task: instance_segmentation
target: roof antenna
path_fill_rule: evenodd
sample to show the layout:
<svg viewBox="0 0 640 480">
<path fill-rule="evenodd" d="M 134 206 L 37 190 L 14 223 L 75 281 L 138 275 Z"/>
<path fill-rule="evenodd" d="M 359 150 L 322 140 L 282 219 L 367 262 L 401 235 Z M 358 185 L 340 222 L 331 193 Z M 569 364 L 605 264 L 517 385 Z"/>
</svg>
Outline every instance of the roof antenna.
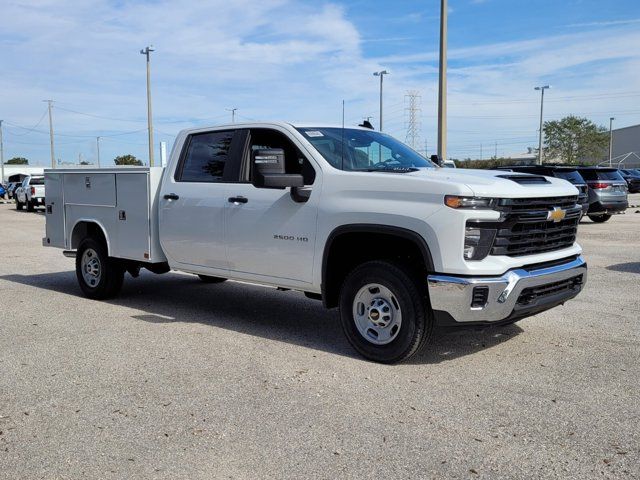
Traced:
<svg viewBox="0 0 640 480">
<path fill-rule="evenodd" d="M 341 169 L 344 170 L 344 143 L 345 121 L 345 101 L 343 98 L 342 103 L 342 116 L 341 147 Z"/>
</svg>

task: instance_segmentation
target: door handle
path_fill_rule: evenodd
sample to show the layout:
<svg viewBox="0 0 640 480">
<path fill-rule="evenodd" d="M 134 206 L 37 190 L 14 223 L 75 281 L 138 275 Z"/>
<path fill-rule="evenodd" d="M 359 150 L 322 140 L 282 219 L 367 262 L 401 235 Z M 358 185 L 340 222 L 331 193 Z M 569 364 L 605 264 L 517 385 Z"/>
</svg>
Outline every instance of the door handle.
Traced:
<svg viewBox="0 0 640 480">
<path fill-rule="evenodd" d="M 176 194 L 174 193 L 164 194 L 164 198 L 168 200 L 178 200 L 179 198 L 180 197 Z"/>
<path fill-rule="evenodd" d="M 238 196 L 234 197 L 229 197 L 228 200 L 229 203 L 240 204 L 246 204 L 248 201 L 249 200 L 245 197 L 241 196 Z"/>
</svg>

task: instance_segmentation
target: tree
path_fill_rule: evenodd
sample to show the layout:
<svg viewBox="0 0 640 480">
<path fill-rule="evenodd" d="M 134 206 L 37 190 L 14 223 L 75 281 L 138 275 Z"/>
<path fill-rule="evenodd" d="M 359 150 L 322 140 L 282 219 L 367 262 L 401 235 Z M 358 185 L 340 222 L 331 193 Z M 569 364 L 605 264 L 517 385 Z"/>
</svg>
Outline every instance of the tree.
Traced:
<svg viewBox="0 0 640 480">
<path fill-rule="evenodd" d="M 129 154 L 127 155 L 123 155 L 119 156 L 114 159 L 114 163 L 121 166 L 124 165 L 141 166 L 143 165 L 142 161 L 141 161 L 134 156 Z"/>
<path fill-rule="evenodd" d="M 543 129 L 545 137 L 545 146 L 544 157 L 549 158 L 557 158 L 566 163 L 576 163 L 580 161 L 597 159 L 602 158 L 608 144 L 607 128 L 598 125 L 586 118 L 582 118 L 571 115 L 557 121 L 551 121 L 545 122 Z"/>
<path fill-rule="evenodd" d="M 13 157 L 5 162 L 6 165 L 27 165 L 29 164 L 29 160 L 23 157 Z"/>
</svg>

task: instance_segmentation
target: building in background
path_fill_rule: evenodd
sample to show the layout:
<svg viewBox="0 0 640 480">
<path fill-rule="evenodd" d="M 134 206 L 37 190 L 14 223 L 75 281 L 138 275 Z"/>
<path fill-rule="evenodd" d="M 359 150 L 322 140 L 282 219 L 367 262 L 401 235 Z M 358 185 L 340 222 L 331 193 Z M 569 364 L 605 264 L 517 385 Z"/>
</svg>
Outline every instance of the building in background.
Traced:
<svg viewBox="0 0 640 480">
<path fill-rule="evenodd" d="M 640 168 L 640 125 L 625 127 L 612 130 L 612 151 L 613 165 L 615 166 L 622 161 L 625 163 L 620 167 L 631 168 Z"/>
</svg>

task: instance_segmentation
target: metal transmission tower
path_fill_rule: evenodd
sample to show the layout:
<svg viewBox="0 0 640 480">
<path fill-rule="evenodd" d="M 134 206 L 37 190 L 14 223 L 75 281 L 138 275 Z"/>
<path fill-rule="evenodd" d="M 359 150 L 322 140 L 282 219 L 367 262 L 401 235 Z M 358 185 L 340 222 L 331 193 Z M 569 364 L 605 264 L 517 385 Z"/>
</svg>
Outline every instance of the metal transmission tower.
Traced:
<svg viewBox="0 0 640 480">
<path fill-rule="evenodd" d="M 420 135 L 421 127 L 421 96 L 419 91 L 408 91 L 405 97 L 405 99 L 409 105 L 405 108 L 407 114 L 406 135 L 405 143 L 411 146 L 415 150 L 419 150 L 421 147 Z"/>
</svg>

